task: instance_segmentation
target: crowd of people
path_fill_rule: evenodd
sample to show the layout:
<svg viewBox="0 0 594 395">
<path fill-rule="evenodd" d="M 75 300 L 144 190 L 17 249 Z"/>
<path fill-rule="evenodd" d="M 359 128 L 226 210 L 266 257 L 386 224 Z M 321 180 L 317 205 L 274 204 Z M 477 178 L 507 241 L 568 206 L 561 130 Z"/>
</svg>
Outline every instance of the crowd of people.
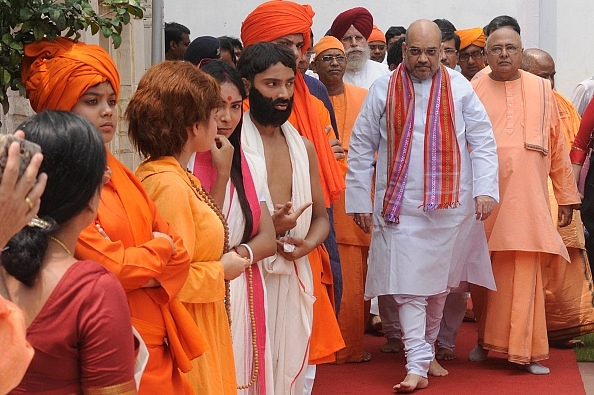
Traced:
<svg viewBox="0 0 594 395">
<path fill-rule="evenodd" d="M 185 394 L 308 395 L 314 390 L 317 364 L 370 362 L 371 356 L 363 342 L 366 329 L 380 326 L 387 340 L 381 352 L 405 352 L 407 376 L 394 380 L 394 392 L 409 392 L 429 386 L 429 376 L 447 376 L 447 361 L 456 358 L 456 335 L 470 308 L 478 325 L 477 344 L 467 358 L 487 365 L 489 352 L 505 353 L 509 361 L 532 375 L 548 374 L 549 346 L 572 346 L 579 335 L 594 332 L 594 315 L 591 267 L 594 247 L 594 171 L 588 171 L 594 126 L 594 84 L 588 79 L 577 87 L 574 104 L 554 90 L 555 60 L 541 48 L 523 49 L 519 24 L 512 16 L 496 16 L 484 27 L 458 29 L 447 19 L 413 21 L 408 28 L 392 26 L 383 33 L 362 6 L 337 13 L 325 36 L 315 40 L 311 29 L 315 13 L 312 7 L 287 0 L 270 0 L 259 5 L 242 21 L 240 38 L 201 36 L 191 41 L 189 28 L 174 22 L 165 24 L 165 60 L 147 69 L 123 113 L 131 143 L 144 160 L 136 169 L 128 169 L 107 147 L 117 132 L 120 85 L 118 69 L 104 48 L 61 37 L 25 45 L 21 76 L 35 115 L 24 121 L 0 156 L 0 393 Z M 23 156 L 22 138 L 40 145 L 42 153 Z"/>
</svg>

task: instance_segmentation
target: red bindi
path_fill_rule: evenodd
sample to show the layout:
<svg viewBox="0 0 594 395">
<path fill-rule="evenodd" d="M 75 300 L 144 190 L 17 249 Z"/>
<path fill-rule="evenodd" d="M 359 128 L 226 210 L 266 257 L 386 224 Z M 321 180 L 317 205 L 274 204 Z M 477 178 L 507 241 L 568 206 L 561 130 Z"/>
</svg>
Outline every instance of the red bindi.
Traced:
<svg viewBox="0 0 594 395">
<path fill-rule="evenodd" d="M 232 101 L 232 97 L 230 96 L 228 96 L 227 99 L 228 101 Z"/>
</svg>

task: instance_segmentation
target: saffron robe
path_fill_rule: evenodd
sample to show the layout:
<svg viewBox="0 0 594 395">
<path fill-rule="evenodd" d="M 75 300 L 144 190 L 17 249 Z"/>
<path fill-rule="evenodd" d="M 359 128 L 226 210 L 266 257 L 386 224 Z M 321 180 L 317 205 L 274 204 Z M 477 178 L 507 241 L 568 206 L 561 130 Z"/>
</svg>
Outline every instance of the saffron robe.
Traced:
<svg viewBox="0 0 594 395">
<path fill-rule="evenodd" d="M 4 394 L 18 385 L 25 373 L 34 354 L 33 347 L 26 341 L 26 332 L 24 316 L 23 312 L 13 303 L 0 297 L 0 350 L 2 350 L 2 357 L 0 360 L 0 393 Z"/>
<path fill-rule="evenodd" d="M 197 188 L 201 188 L 200 181 L 181 167 L 174 157 L 163 157 L 156 160 L 145 161 L 137 168 L 136 172 L 146 190 L 148 195 L 155 203 L 165 219 L 175 227 L 191 257 L 191 265 L 188 277 L 178 296 L 205 337 L 209 347 L 201 356 L 192 361 L 193 369 L 186 374 L 196 394 L 237 394 L 233 352 L 229 324 L 224 301 L 225 294 L 224 269 L 220 259 L 223 253 L 225 239 L 223 223 L 208 203 L 202 200 L 192 186 L 190 176 Z"/>
<path fill-rule="evenodd" d="M 548 337 L 550 342 L 566 341 L 578 336 L 594 332 L 594 292 L 589 262 L 585 250 L 584 228 L 579 210 L 575 210 L 571 224 L 562 228 L 557 227 L 556 221 L 557 215 L 557 203 L 554 196 L 552 183 L 549 177 L 548 188 L 553 222 L 567 248 L 571 263 L 559 262 L 548 267 L 548 276 L 545 286 L 545 308 Z M 573 143 L 580 126 L 580 116 L 571 102 L 556 91 L 553 91 L 559 111 L 560 127 L 565 140 L 565 147 L 569 150 Z"/>
<path fill-rule="evenodd" d="M 560 205 L 576 204 L 580 202 L 567 151 L 559 127 L 559 114 L 549 82 L 539 77 L 520 70 L 520 78 L 511 81 L 499 82 L 487 75 L 472 81 L 472 85 L 485 106 L 493 125 L 500 165 L 499 178 L 501 201 L 494 209 L 492 214 L 484 223 L 492 258 L 493 271 L 498 289 L 497 293 L 488 290 L 479 326 L 479 342 L 485 348 L 508 353 L 508 359 L 513 362 L 523 364 L 548 358 L 544 297 L 543 267 L 558 259 L 569 261 L 567 250 L 551 219 L 547 182 L 550 175 L 557 200 Z"/>
<path fill-rule="evenodd" d="M 253 262 L 251 291 L 248 279 L 247 270 L 236 278 L 230 281 L 230 294 L 231 328 L 236 374 L 238 385 L 242 386 L 250 382 L 254 369 L 252 338 L 252 327 L 249 298 L 251 293 L 253 300 L 253 311 L 256 324 L 256 334 L 259 368 L 258 375 L 254 384 L 247 389 L 237 390 L 239 395 L 265 394 L 269 395 L 274 394 L 274 388 L 271 350 L 267 327 L 267 299 L 261 262 Z M 245 224 L 245 217 L 241 207 L 235 187 L 229 178 L 222 210 L 226 217 L 229 230 L 229 245 L 235 247 L 241 243 L 243 236 Z M 267 189 L 266 166 L 262 157 L 249 149 L 241 147 L 242 152 L 247 168 L 242 165 L 242 173 L 245 187 L 250 178 L 256 195 L 254 204 L 265 201 L 263 190 Z M 212 154 L 208 151 L 194 154 L 188 164 L 188 168 L 193 170 L 194 175 L 200 180 L 205 189 L 209 192 L 216 179 L 217 169 L 212 165 Z M 254 233 L 257 229 L 258 218 L 254 218 Z M 250 171 L 250 177 L 246 176 L 245 171 Z"/>
<path fill-rule="evenodd" d="M 455 125 L 461 159 L 460 170 L 460 206 L 453 209 L 443 209 L 425 212 L 421 208 L 424 192 L 424 141 L 427 106 L 432 80 L 418 80 L 413 78 L 415 99 L 415 121 L 407 181 L 399 224 L 386 223 L 381 212 L 387 183 L 387 149 L 386 100 L 390 75 L 383 76 L 372 85 L 353 128 L 349 147 L 346 200 L 346 213 L 373 213 L 373 225 L 365 293 L 366 300 L 379 295 L 398 294 L 428 296 L 440 294 L 459 284 L 465 267 L 477 268 L 472 281 L 494 289 L 485 236 L 482 226 L 475 218 L 475 196 L 486 195 L 498 200 L 497 164 L 496 147 L 488 116 L 469 83 L 460 73 L 446 68 L 450 75 L 455 114 Z M 371 200 L 372 179 L 376 167 L 375 186 L 375 205 Z"/>
<path fill-rule="evenodd" d="M 206 343 L 192 319 L 176 296 L 187 279 L 190 263 L 190 259 L 181 239 L 173 229 L 158 212 L 156 206 L 149 198 L 137 177 L 107 150 L 107 163 L 112 172 L 111 180 L 103 187 L 96 220 L 81 232 L 74 255 L 79 259 L 89 259 L 100 263 L 117 276 L 126 292 L 133 325 L 139 332 L 149 351 L 149 359 L 141 380 L 139 393 L 151 394 L 155 393 L 176 395 L 188 393 L 189 387 L 179 370 L 186 371 L 191 369 L 190 360 L 201 354 L 206 349 Z M 170 242 L 166 239 L 152 237 L 155 231 L 170 235 L 176 248 L 173 252 Z M 141 288 L 153 278 L 160 283 L 159 287 Z M 109 238 L 102 236 L 96 226 L 101 226 Z"/>
<path fill-rule="evenodd" d="M 131 328 L 131 321 L 125 294 L 117 278 L 105 268 L 92 261 L 78 261 L 68 268 L 51 293 L 42 308 L 27 328 L 27 339 L 35 349 L 35 355 L 20 385 L 9 393 L 14 394 L 28 393 L 77 394 L 87 391 L 98 394 L 136 394 L 136 388 L 134 380 L 134 340 Z"/>
<path fill-rule="evenodd" d="M 361 362 L 365 324 L 364 287 L 367 268 L 367 259 L 371 235 L 364 233 L 354 221 L 352 216 L 346 214 L 343 191 L 341 198 L 334 203 L 334 223 L 343 274 L 343 294 L 340 311 L 338 315 L 338 322 L 346 347 L 336 353 L 336 363 L 353 362 Z M 339 138 L 346 155 L 348 155 L 348 147 L 352 128 L 367 93 L 367 89 L 344 83 L 344 94 L 330 96 L 336 116 L 339 133 Z"/>
</svg>

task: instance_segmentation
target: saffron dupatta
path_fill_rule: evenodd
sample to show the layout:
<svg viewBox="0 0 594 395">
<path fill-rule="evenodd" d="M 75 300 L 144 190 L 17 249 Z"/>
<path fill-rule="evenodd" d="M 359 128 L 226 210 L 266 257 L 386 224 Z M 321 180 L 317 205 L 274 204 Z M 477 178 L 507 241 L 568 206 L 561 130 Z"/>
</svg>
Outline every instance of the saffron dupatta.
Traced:
<svg viewBox="0 0 594 395">
<path fill-rule="evenodd" d="M 461 159 L 454 121 L 454 109 L 449 74 L 441 64 L 433 76 L 427 111 L 427 121 L 425 127 L 424 150 L 424 197 L 422 207 L 424 211 L 439 209 L 456 208 L 459 204 L 460 164 Z M 384 197 L 382 214 L 386 222 L 398 223 L 407 179 L 414 125 L 415 101 L 414 84 L 406 68 L 401 64 L 392 75 L 389 82 L 386 106 L 388 147 L 387 148 L 387 185 Z"/>
</svg>

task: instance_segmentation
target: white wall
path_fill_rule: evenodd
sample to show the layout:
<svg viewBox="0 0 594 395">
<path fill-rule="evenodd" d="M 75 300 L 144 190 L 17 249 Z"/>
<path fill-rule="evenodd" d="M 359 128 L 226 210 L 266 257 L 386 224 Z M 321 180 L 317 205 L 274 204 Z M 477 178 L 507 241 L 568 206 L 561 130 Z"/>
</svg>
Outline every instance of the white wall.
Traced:
<svg viewBox="0 0 594 395">
<path fill-rule="evenodd" d="M 525 48 L 539 47 L 549 52 L 556 59 L 557 73 L 557 90 L 568 96 L 579 81 L 594 75 L 594 25 L 591 21 L 594 11 L 594 0 L 477 0 L 473 1 L 463 0 L 399 0 L 311 0 L 298 2 L 311 4 L 315 12 L 313 29 L 316 39 L 321 38 L 329 28 L 336 15 L 344 10 L 358 6 L 366 7 L 373 14 L 375 23 L 383 32 L 391 25 L 402 25 L 406 27 L 414 20 L 422 18 L 432 19 L 441 18 L 449 19 L 460 29 L 486 25 L 495 16 L 506 14 L 517 18 L 522 28 L 522 36 Z M 227 35 L 239 37 L 241 22 L 261 1 L 247 0 L 215 0 L 210 2 L 193 0 L 164 0 L 164 16 L 167 23 L 173 21 L 186 25 L 191 31 L 191 39 L 204 35 L 218 36 Z"/>
</svg>

